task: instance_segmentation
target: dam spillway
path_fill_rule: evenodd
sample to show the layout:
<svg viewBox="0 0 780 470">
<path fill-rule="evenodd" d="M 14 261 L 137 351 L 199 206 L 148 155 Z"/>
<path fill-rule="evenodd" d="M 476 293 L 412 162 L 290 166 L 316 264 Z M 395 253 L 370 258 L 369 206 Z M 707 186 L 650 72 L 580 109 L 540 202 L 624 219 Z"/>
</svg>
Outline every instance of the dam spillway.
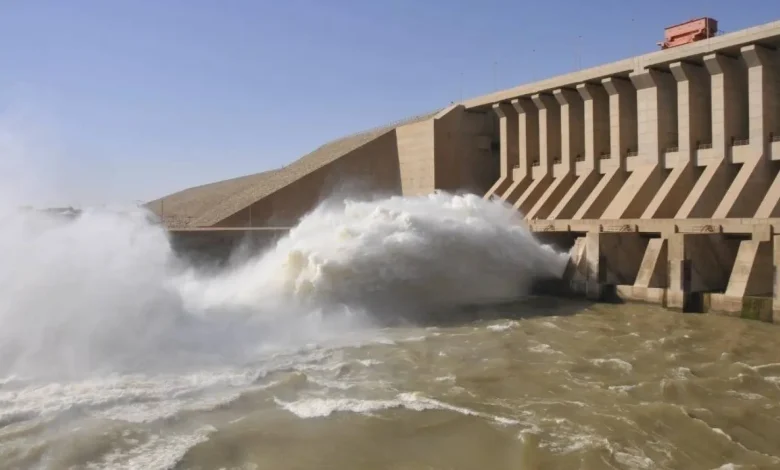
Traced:
<svg viewBox="0 0 780 470">
<path fill-rule="evenodd" d="M 359 181 L 375 192 L 418 196 L 438 190 L 466 190 L 502 200 L 522 213 L 537 236 L 572 251 L 572 262 L 566 278 L 568 287 L 592 298 L 602 298 L 607 290 L 625 299 L 653 302 L 684 311 L 716 311 L 780 322 L 777 267 L 780 262 L 780 241 L 775 234 L 780 218 L 780 21 L 750 28 L 477 97 L 428 114 L 330 142 L 284 168 L 180 191 L 147 204 L 181 237 L 207 232 L 293 225 L 344 181 Z"/>
<path fill-rule="evenodd" d="M 533 230 L 548 236 L 567 234 L 574 238 L 569 286 L 593 298 L 601 298 L 604 287 L 614 287 L 620 298 L 661 303 L 671 308 L 696 311 L 707 310 L 780 320 L 776 266 L 780 256 L 780 239 L 775 236 L 780 208 L 780 94 L 780 72 L 777 48 L 780 31 L 775 23 L 556 78 L 475 101 L 471 106 L 490 106 L 499 116 L 501 175 L 485 196 L 501 198 L 526 215 Z"/>
</svg>

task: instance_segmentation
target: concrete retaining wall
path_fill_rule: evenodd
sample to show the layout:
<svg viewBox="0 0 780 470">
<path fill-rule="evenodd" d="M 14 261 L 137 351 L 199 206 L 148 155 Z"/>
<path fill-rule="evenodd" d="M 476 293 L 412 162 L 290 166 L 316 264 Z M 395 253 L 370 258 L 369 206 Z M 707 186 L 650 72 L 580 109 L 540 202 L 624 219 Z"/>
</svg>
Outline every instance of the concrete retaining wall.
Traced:
<svg viewBox="0 0 780 470">
<path fill-rule="evenodd" d="M 559 287 L 564 294 L 584 296 L 594 300 L 628 301 L 654 303 L 680 312 L 710 312 L 780 323 L 780 302 L 777 298 L 778 287 L 777 268 L 780 261 L 780 236 L 768 237 L 766 231 L 759 231 L 752 234 L 735 234 L 713 233 L 704 234 L 678 233 L 661 234 L 651 233 L 612 233 L 594 232 L 586 233 L 576 239 L 569 266 Z"/>
</svg>

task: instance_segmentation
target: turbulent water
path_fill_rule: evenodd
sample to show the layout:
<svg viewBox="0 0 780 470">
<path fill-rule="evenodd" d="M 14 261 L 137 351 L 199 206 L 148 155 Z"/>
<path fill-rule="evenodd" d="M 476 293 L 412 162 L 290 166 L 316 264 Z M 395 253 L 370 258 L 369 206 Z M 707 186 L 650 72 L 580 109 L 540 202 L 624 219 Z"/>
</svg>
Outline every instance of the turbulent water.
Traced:
<svg viewBox="0 0 780 470">
<path fill-rule="evenodd" d="M 477 197 L 438 194 L 426 197 L 328 203 L 311 213 L 286 237 L 262 254 L 216 271 L 192 267 L 172 253 L 165 235 L 142 211 L 86 211 L 73 220 L 26 212 L 5 211 L 0 232 L 0 469 L 356 469 L 379 468 L 408 469 L 727 469 L 780 468 L 780 350 L 773 326 L 721 317 L 685 316 L 637 306 L 602 306 L 525 297 L 534 278 L 560 275 L 567 257 L 535 242 L 512 209 Z M 423 321 L 435 313 L 438 322 Z"/>
</svg>

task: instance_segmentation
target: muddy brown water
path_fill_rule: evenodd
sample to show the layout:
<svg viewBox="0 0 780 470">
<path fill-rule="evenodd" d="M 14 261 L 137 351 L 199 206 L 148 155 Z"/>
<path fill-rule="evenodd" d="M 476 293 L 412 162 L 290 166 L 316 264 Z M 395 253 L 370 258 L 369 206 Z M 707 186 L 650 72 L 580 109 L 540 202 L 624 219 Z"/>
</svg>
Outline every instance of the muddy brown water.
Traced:
<svg viewBox="0 0 780 470">
<path fill-rule="evenodd" d="M 448 326 L 390 328 L 372 333 L 371 339 L 352 346 L 315 346 L 275 356 L 262 365 L 264 371 L 251 381 L 195 398 L 184 393 L 134 402 L 122 414 L 105 412 L 122 399 L 70 408 L 45 421 L 13 416 L 0 425 L 0 468 L 80 468 L 285 469 L 767 469 L 780 468 L 780 328 L 770 324 L 718 316 L 674 313 L 647 305 L 572 305 L 557 314 L 510 319 L 498 318 Z M 0 401 L 21 399 L 8 384 Z M 174 396 L 178 408 L 167 414 L 160 411 Z M 18 393 L 43 393 L 27 386 Z"/>
</svg>

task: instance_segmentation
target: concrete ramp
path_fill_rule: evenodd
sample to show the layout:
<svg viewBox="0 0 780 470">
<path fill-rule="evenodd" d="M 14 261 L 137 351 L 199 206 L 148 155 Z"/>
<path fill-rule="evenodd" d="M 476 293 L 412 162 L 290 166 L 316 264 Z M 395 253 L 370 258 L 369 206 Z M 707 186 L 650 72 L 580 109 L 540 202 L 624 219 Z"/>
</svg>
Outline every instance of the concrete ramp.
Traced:
<svg viewBox="0 0 780 470">
<path fill-rule="evenodd" d="M 724 158 L 718 161 L 707 165 L 699 177 L 675 216 L 676 219 L 699 218 L 705 218 L 712 217 L 719 202 L 725 193 L 730 183 L 734 172 Z"/>
<path fill-rule="evenodd" d="M 673 218 L 696 182 L 696 174 L 693 164 L 689 162 L 686 165 L 674 168 L 666 178 L 657 193 L 643 213 L 641 219 L 666 218 Z"/>
<path fill-rule="evenodd" d="M 532 180 L 529 176 L 520 180 L 513 182 L 511 186 L 505 191 L 501 197 L 501 200 L 510 203 L 514 203 L 524 192 L 531 184 Z"/>
<path fill-rule="evenodd" d="M 533 181 L 514 204 L 513 207 L 521 212 L 525 214 L 532 209 L 535 203 L 539 200 L 551 183 L 552 179 L 549 175 L 545 175 Z"/>
<path fill-rule="evenodd" d="M 595 170 L 579 176 L 552 212 L 549 214 L 548 219 L 567 219 L 572 217 L 585 199 L 593 192 L 599 181 L 599 173 Z"/>
<path fill-rule="evenodd" d="M 662 175 L 661 170 L 658 165 L 644 165 L 638 167 L 632 172 L 627 180 L 601 217 L 605 219 L 639 218 L 662 183 Z"/>
<path fill-rule="evenodd" d="M 772 295 L 773 285 L 773 255 L 771 242 L 765 241 L 746 240 L 741 242 L 737 254 L 724 296 L 739 298 L 747 296 Z"/>
<path fill-rule="evenodd" d="M 666 239 L 659 238 L 649 240 L 648 245 L 643 256 L 635 284 L 635 287 L 646 288 L 661 288 L 666 287 L 667 283 L 666 276 L 667 244 Z"/>
<path fill-rule="evenodd" d="M 663 238 L 659 238 L 649 240 L 641 262 L 635 283 L 631 286 L 617 286 L 621 295 L 636 300 L 658 303 L 662 303 L 664 298 L 665 290 L 668 286 L 667 264 L 668 256 L 667 240 Z"/>
<path fill-rule="evenodd" d="M 296 224 L 299 218 L 318 204 L 323 196 L 346 178 L 369 182 L 374 190 L 389 193 L 403 191 L 404 181 L 422 181 L 419 192 L 434 184 L 434 122 L 445 113 L 458 113 L 463 107 L 452 106 L 440 112 L 431 113 L 338 139 L 323 145 L 293 162 L 279 169 L 187 189 L 150 202 L 145 205 L 158 215 L 168 228 L 215 227 L 240 227 Z M 407 142 L 411 144 L 404 155 L 400 148 L 403 144 L 397 135 L 397 130 L 408 126 L 426 130 Z"/>
<path fill-rule="evenodd" d="M 619 168 L 615 168 L 602 176 L 593 190 L 575 213 L 572 219 L 590 219 L 599 218 L 619 191 L 626 179 L 626 173 Z"/>
<path fill-rule="evenodd" d="M 485 199 L 490 199 L 494 197 L 498 197 L 505 193 L 510 186 L 512 182 L 507 178 L 501 177 L 486 193 L 483 197 Z"/>
<path fill-rule="evenodd" d="M 572 185 L 574 177 L 570 172 L 566 174 L 554 179 L 552 183 L 532 208 L 526 215 L 528 219 L 545 219 L 559 203 Z"/>
<path fill-rule="evenodd" d="M 775 177 L 760 205 L 754 217 L 759 218 L 780 217 L 780 172 Z"/>
<path fill-rule="evenodd" d="M 714 213 L 712 218 L 747 217 L 751 217 L 756 213 L 762 198 L 770 184 L 769 177 L 769 166 L 764 158 L 751 158 L 743 164 Z"/>
</svg>

